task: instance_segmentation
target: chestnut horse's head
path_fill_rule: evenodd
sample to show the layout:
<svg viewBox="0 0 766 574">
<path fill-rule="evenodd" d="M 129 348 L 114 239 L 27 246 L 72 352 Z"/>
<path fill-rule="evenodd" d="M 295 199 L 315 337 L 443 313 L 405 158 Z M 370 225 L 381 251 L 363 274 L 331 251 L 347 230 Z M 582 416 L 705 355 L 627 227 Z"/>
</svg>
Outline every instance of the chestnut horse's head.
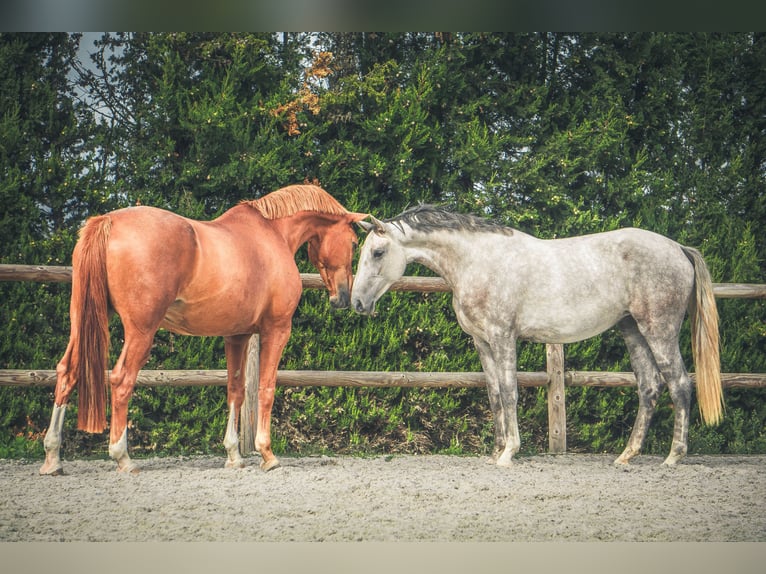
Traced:
<svg viewBox="0 0 766 574">
<path fill-rule="evenodd" d="M 350 292 L 353 280 L 352 261 L 355 249 L 358 243 L 354 224 L 366 218 L 368 214 L 348 212 L 339 202 L 319 186 L 311 184 L 286 186 L 257 200 L 246 202 L 252 207 L 256 208 L 266 219 L 285 222 L 292 230 L 284 235 L 295 239 L 291 244 L 294 253 L 303 242 L 308 241 L 308 253 L 311 263 L 317 268 L 324 283 L 330 293 L 331 304 L 336 308 L 348 308 L 350 301 Z"/>
<path fill-rule="evenodd" d="M 342 215 L 334 217 L 335 221 L 321 227 L 320 231 L 308 243 L 308 255 L 311 262 L 317 269 L 325 285 L 329 291 L 331 304 L 334 308 L 341 309 L 348 308 L 353 280 L 352 260 L 358 241 L 354 225 L 369 215 L 348 212 Z"/>
</svg>

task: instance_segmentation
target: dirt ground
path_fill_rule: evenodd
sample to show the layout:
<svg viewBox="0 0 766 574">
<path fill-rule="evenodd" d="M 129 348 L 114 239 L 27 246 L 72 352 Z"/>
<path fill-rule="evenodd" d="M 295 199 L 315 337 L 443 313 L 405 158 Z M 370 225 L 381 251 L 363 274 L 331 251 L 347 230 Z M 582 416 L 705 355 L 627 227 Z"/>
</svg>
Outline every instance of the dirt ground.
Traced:
<svg viewBox="0 0 766 574">
<path fill-rule="evenodd" d="M 512 468 L 496 468 L 484 458 L 447 456 L 281 457 L 282 467 L 265 474 L 258 468 L 259 457 L 248 457 L 246 469 L 225 470 L 223 457 L 152 458 L 138 461 L 143 469 L 138 475 L 119 475 L 113 462 L 105 460 L 65 460 L 65 476 L 39 477 L 39 462 L 0 460 L 0 542 L 116 541 L 242 541 L 261 542 L 366 541 L 463 541 L 525 542 L 534 541 L 630 541 L 693 542 L 766 541 L 766 456 L 689 456 L 675 468 L 662 467 L 662 457 L 640 456 L 626 470 L 612 465 L 613 456 L 573 454 L 521 457 Z"/>
</svg>

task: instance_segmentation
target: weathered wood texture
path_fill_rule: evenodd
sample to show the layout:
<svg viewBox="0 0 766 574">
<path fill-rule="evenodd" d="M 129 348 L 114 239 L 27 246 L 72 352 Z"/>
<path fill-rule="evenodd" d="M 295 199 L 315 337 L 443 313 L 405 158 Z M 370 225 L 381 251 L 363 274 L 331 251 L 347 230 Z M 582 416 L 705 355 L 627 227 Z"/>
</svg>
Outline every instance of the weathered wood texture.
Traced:
<svg viewBox="0 0 766 574">
<path fill-rule="evenodd" d="M 259 358 L 259 335 L 255 334 L 251 336 L 248 347 L 245 371 L 245 399 L 240 411 L 240 449 L 242 454 L 249 454 L 255 451 L 255 435 L 257 428 L 258 402 L 259 372 L 260 363 Z"/>
<path fill-rule="evenodd" d="M 478 388 L 486 386 L 483 372 L 427 372 L 281 370 L 277 374 L 277 387 L 310 387 L 315 386 L 379 388 L 390 387 L 417 388 Z M 138 375 L 137 386 L 227 386 L 227 375 L 225 370 L 141 370 Z M 634 374 L 625 372 L 565 371 L 563 375 L 565 386 L 577 387 L 582 386 L 611 388 L 636 386 Z M 35 387 L 54 386 L 56 382 L 56 370 L 24 370 L 0 369 L 0 386 Z M 756 373 L 722 373 L 723 388 L 766 388 L 766 374 Z M 519 387 L 547 387 L 550 380 L 547 372 L 518 372 Z"/>
<path fill-rule="evenodd" d="M 564 349 L 562 344 L 548 344 L 546 348 L 547 375 L 549 379 L 548 388 L 548 402 L 549 440 L 549 451 L 554 454 L 561 454 L 566 452 L 566 415 L 565 392 Z"/>
<path fill-rule="evenodd" d="M 67 266 L 20 265 L 0 264 L 0 281 L 67 282 L 71 282 L 72 267 Z M 400 291 L 439 292 L 446 292 L 450 290 L 446 282 L 440 277 L 421 277 L 407 276 L 399 280 L 392 285 L 391 290 Z M 715 296 L 719 298 L 741 298 L 762 299 L 766 298 L 766 285 L 757 284 L 715 283 L 714 288 Z M 301 273 L 303 287 L 309 289 L 325 289 L 319 274 L 314 273 Z"/>
</svg>

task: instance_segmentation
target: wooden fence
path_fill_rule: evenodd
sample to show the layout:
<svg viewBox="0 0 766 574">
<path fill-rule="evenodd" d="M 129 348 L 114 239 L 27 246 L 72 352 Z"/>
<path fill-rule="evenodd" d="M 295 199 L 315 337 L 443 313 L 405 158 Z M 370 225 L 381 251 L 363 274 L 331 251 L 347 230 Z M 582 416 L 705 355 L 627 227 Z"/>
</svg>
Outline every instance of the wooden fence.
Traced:
<svg viewBox="0 0 766 574">
<path fill-rule="evenodd" d="M 523 387 L 546 387 L 548 395 L 549 435 L 549 451 L 553 453 L 566 452 L 566 411 L 565 390 L 567 386 L 627 387 L 637 385 L 633 373 L 590 371 L 565 371 L 563 344 L 548 344 L 546 348 L 547 367 L 545 372 L 518 372 L 519 385 Z M 461 388 L 486 386 L 484 374 L 480 372 L 441 372 L 297 371 L 279 370 L 276 385 L 298 387 L 314 386 L 357 387 L 421 387 Z M 138 377 L 137 386 L 183 386 L 226 385 L 227 375 L 225 370 L 142 370 Z M 258 335 L 251 338 L 246 373 L 246 398 L 241 417 L 241 449 L 244 454 L 252 452 L 254 447 L 258 378 Z M 71 282 L 71 267 L 57 266 L 0 265 L 0 281 Z M 0 386 L 56 386 L 56 370 L 18 370 L 0 369 Z M 715 295 L 719 298 L 766 299 L 766 284 L 714 284 Z M 391 291 L 448 292 L 449 288 L 440 277 L 404 277 L 393 285 Z M 722 373 L 723 388 L 766 388 L 766 373 Z M 325 289 L 318 274 L 301 274 L 304 288 Z"/>
</svg>

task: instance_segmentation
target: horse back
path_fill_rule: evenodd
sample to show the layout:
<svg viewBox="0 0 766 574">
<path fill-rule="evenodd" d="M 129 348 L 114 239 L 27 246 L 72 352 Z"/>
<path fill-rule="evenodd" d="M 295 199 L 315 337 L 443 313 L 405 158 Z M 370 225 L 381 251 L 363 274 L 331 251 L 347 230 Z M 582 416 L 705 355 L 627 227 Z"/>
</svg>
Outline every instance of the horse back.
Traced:
<svg viewBox="0 0 766 574">
<path fill-rule="evenodd" d="M 299 300 L 301 288 L 300 277 L 291 252 L 264 218 L 251 209 L 236 209 L 240 213 L 208 222 L 192 220 L 162 209 L 147 207 L 133 207 L 112 212 L 107 261 L 108 283 L 112 305 L 124 321 L 127 314 L 138 323 L 149 325 L 157 324 L 179 333 L 198 335 L 226 335 L 249 331 L 273 306 L 294 307 Z"/>
<path fill-rule="evenodd" d="M 495 238 L 495 247 L 486 240 L 481 249 L 469 249 L 474 260 L 453 290 L 458 316 L 464 326 L 473 325 L 474 330 L 485 331 L 491 323 L 512 328 L 523 338 L 548 342 L 574 342 L 600 333 L 628 314 L 652 319 L 660 316 L 677 323 L 685 312 L 694 283 L 694 268 L 680 245 L 665 237 L 648 231 L 631 228 L 561 239 L 544 240 L 520 233 Z"/>
</svg>

